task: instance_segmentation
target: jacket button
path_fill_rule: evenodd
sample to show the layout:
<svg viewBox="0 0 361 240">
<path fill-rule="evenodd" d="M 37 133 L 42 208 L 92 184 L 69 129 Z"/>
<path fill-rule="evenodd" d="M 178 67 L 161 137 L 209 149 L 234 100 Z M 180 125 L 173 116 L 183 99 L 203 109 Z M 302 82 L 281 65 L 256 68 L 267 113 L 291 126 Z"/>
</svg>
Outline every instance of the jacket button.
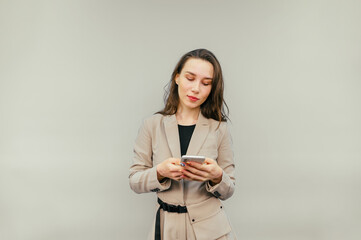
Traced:
<svg viewBox="0 0 361 240">
<path fill-rule="evenodd" d="M 222 206 L 219 207 L 222 209 Z"/>
<path fill-rule="evenodd" d="M 194 220 L 196 219 L 192 219 L 192 222 L 196 221 Z"/>
</svg>

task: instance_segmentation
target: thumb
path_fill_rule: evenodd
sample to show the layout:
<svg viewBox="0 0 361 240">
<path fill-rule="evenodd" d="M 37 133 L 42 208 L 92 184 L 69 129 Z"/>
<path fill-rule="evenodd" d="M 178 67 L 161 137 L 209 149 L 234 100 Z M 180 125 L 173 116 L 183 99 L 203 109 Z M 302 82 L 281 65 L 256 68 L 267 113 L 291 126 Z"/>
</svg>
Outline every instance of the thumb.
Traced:
<svg viewBox="0 0 361 240">
<path fill-rule="evenodd" d="M 206 164 L 211 164 L 215 163 L 215 160 L 208 158 L 206 158 L 204 162 Z"/>
<path fill-rule="evenodd" d="M 180 159 L 176 158 L 171 158 L 170 161 L 171 163 L 176 164 L 180 164 Z"/>
</svg>

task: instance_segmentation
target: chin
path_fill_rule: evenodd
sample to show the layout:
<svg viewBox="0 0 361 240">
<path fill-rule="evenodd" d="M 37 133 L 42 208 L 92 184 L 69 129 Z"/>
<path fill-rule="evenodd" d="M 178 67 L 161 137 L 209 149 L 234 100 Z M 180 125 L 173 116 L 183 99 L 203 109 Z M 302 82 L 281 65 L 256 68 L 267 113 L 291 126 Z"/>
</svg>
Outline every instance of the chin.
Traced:
<svg viewBox="0 0 361 240">
<path fill-rule="evenodd" d="M 200 105 L 196 104 L 197 105 L 193 104 L 190 104 L 186 106 L 191 109 L 196 109 L 200 107 Z"/>
</svg>

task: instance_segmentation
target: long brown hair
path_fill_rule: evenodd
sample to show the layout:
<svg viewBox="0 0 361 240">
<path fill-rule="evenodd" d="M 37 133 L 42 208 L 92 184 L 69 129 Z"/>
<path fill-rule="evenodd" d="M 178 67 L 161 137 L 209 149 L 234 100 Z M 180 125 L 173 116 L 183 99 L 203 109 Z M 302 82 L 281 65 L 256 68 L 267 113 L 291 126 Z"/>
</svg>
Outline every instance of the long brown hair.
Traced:
<svg viewBox="0 0 361 240">
<path fill-rule="evenodd" d="M 176 113 L 179 104 L 178 87 L 175 81 L 176 76 L 180 74 L 186 62 L 191 58 L 195 58 L 204 60 L 212 64 L 214 70 L 211 91 L 208 97 L 204 103 L 200 106 L 201 112 L 206 118 L 211 118 L 219 122 L 223 121 L 227 121 L 228 117 L 229 110 L 227 105 L 223 98 L 224 86 L 222 70 L 220 65 L 217 59 L 213 53 L 206 49 L 197 49 L 184 54 L 181 58 L 177 64 L 173 72 L 170 80 L 165 89 L 165 93 L 164 97 L 165 105 L 164 109 L 158 112 L 163 115 L 172 115 Z"/>
</svg>

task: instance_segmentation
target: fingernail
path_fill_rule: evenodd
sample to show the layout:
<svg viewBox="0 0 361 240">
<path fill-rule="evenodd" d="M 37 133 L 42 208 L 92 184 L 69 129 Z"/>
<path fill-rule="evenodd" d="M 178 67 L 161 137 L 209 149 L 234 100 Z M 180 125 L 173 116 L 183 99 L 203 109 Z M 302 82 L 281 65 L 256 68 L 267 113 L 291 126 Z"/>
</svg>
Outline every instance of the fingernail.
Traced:
<svg viewBox="0 0 361 240">
<path fill-rule="evenodd" d="M 180 163 L 180 165 L 184 167 L 186 165 L 184 163 Z"/>
</svg>

